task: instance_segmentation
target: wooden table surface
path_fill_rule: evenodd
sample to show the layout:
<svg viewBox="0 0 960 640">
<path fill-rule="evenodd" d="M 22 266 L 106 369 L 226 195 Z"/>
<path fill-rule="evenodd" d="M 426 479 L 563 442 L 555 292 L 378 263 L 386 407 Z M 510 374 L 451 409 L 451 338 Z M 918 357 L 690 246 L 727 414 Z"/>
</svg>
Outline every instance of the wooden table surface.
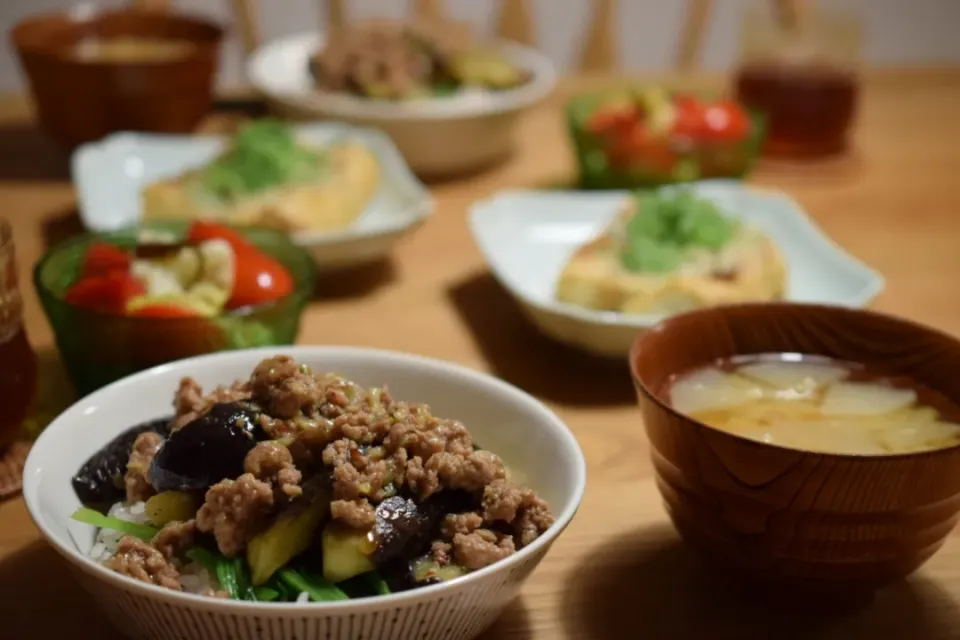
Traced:
<svg viewBox="0 0 960 640">
<path fill-rule="evenodd" d="M 773 613 L 732 595 L 678 540 L 667 521 L 652 479 L 647 447 L 625 363 L 598 361 L 550 342 L 529 327 L 505 292 L 492 280 L 467 230 L 466 211 L 472 201 L 507 187 L 555 185 L 569 179 L 572 165 L 563 135 L 559 101 L 571 91 L 602 80 L 568 80 L 554 98 L 524 119 L 517 154 L 505 165 L 479 176 L 435 185 L 436 216 L 397 248 L 391 261 L 323 283 L 303 322 L 300 343 L 365 345 L 425 354 L 495 373 L 551 404 L 575 433 L 589 462 L 588 488 L 580 512 L 512 606 L 483 639 L 753 638 L 781 637 L 870 638 L 960 638 L 960 533 L 955 533 L 940 552 L 913 579 L 879 593 L 873 607 L 841 618 L 821 618 L 800 613 Z M 960 70 L 871 76 L 866 87 L 854 155 L 842 163 L 793 171 L 769 166 L 760 168 L 753 181 L 787 190 L 840 245 L 886 275 L 887 287 L 874 306 L 960 335 L 960 79 Z M 49 242 L 80 230 L 65 159 L 22 116 L 23 108 L 6 106 L 0 112 L 0 214 L 13 223 L 26 301 L 26 322 L 32 342 L 42 352 L 51 353 L 51 334 L 28 280 L 29 269 Z M 38 535 L 19 498 L 0 504 L 0 637 L 47 639 L 117 637 Z"/>
</svg>

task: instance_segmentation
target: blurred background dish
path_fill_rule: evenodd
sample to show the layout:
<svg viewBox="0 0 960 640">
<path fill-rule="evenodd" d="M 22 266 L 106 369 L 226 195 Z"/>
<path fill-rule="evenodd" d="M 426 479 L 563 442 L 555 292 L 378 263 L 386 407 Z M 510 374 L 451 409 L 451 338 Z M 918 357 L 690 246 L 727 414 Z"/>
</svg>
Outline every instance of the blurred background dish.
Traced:
<svg viewBox="0 0 960 640">
<path fill-rule="evenodd" d="M 355 141 L 332 141 L 323 145 L 310 144 L 298 138 L 293 128 L 278 120 L 262 119 L 242 124 L 219 154 L 208 162 L 189 168 L 178 175 L 150 183 L 142 190 L 143 220 L 199 219 L 219 221 L 240 226 L 258 226 L 276 228 L 287 232 L 310 231 L 334 231 L 350 226 L 367 207 L 372 196 L 380 187 L 380 164 L 374 153 L 366 146 Z"/>
<path fill-rule="evenodd" d="M 583 94 L 575 97 L 566 106 L 567 123 L 579 173 L 579 186 L 589 189 L 651 186 L 702 179 L 744 177 L 748 174 L 761 147 L 765 129 L 765 119 L 760 112 L 750 110 L 733 100 L 703 96 L 685 92 L 672 92 L 657 86 L 627 86 Z"/>
<path fill-rule="evenodd" d="M 435 177 L 455 175 L 483 168 L 507 157 L 512 150 L 515 125 L 519 115 L 546 97 L 556 85 L 556 70 L 549 58 L 532 48 L 515 43 L 500 41 L 491 44 L 485 55 L 494 56 L 494 66 L 506 63 L 509 69 L 530 78 L 513 88 L 498 90 L 480 87 L 458 89 L 449 95 L 437 96 L 436 84 L 430 85 L 433 96 L 394 100 L 372 99 L 341 91 L 318 91 L 310 62 L 326 45 L 325 36 L 318 34 L 304 34 L 282 38 L 266 44 L 251 55 L 247 67 L 249 81 L 278 113 L 295 118 L 336 118 L 346 122 L 379 128 L 391 137 L 417 175 Z"/>
<path fill-rule="evenodd" d="M 258 346 L 292 344 L 296 339 L 301 315 L 315 288 L 315 267 L 308 253 L 295 245 L 281 232 L 265 229 L 212 231 L 181 223 L 156 224 L 109 233 L 89 234 L 69 240 L 49 250 L 34 268 L 34 284 L 52 329 L 62 360 L 80 396 L 131 373 L 174 360 L 211 352 Z M 204 276 L 197 268 L 188 274 L 190 263 L 207 270 L 215 262 L 208 256 L 181 260 L 181 243 L 203 252 L 203 244 L 212 238 L 227 243 L 226 266 Z M 263 285 L 265 272 L 267 283 L 280 294 L 260 296 L 255 289 Z"/>
<path fill-rule="evenodd" d="M 23 20 L 11 30 L 10 37 L 28 81 L 41 124 L 63 145 L 70 148 L 116 131 L 131 130 L 167 132 L 191 131 L 211 109 L 212 92 L 223 31 L 219 26 L 207 20 L 172 13 L 135 10 L 107 11 L 88 4 L 69 12 L 36 15 Z"/>
<path fill-rule="evenodd" d="M 545 334 L 560 341 L 602 355 L 620 357 L 627 353 L 637 333 L 654 325 L 664 317 L 664 313 L 638 314 L 596 310 L 557 301 L 557 284 L 566 264 L 581 246 L 596 239 L 621 212 L 629 192 L 584 193 L 512 191 L 475 204 L 470 211 L 471 231 L 494 276 L 519 303 L 525 315 Z M 788 196 L 775 192 L 759 191 L 728 181 L 708 181 L 691 185 L 694 194 L 713 202 L 731 218 L 746 223 L 768 236 L 782 254 L 788 276 L 784 299 L 856 307 L 864 306 L 883 289 L 883 278 L 832 242 Z"/>
<path fill-rule="evenodd" d="M 461 97 L 468 94 L 481 95 L 515 89 L 530 81 L 532 72 L 496 49 L 496 44 L 481 43 L 468 26 L 447 21 L 429 20 L 399 21 L 380 20 L 350 24 L 333 31 L 308 62 L 318 92 L 347 94 L 374 100 L 401 101 Z"/>
<path fill-rule="evenodd" d="M 319 267 L 328 268 L 350 266 L 382 258 L 400 238 L 425 220 L 432 212 L 432 200 L 427 190 L 411 172 L 388 137 L 377 131 L 333 123 L 299 124 L 292 129 L 298 142 L 317 149 L 340 145 L 362 148 L 361 165 L 372 171 L 366 151 L 377 164 L 377 187 L 371 190 L 370 175 L 356 180 L 340 172 L 339 179 L 345 186 L 329 185 L 322 189 L 320 200 L 329 205 L 328 212 L 338 219 L 344 214 L 343 203 L 364 199 L 363 207 L 353 205 L 355 218 L 337 228 L 291 229 L 293 242 L 309 251 Z M 113 231 L 137 224 L 144 212 L 144 190 L 161 181 L 169 180 L 208 164 L 224 151 L 226 140 L 212 136 L 164 136 L 124 133 L 79 148 L 73 157 L 72 170 L 79 194 L 80 214 L 85 227 L 92 231 Z M 327 205 L 319 206 L 316 197 L 309 204 L 294 208 L 312 218 Z M 233 207 L 216 209 L 232 220 Z M 276 201 L 255 210 L 276 208 Z M 178 208 L 174 214 L 184 214 L 184 208 Z M 259 177 L 262 169 L 253 167 Z"/>
</svg>

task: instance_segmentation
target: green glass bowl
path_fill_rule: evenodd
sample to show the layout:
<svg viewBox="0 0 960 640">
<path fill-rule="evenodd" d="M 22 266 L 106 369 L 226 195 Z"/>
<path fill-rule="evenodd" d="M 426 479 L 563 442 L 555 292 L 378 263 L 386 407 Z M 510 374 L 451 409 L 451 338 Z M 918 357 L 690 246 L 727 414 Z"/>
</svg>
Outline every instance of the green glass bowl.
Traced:
<svg viewBox="0 0 960 640">
<path fill-rule="evenodd" d="M 313 293 L 316 277 L 316 267 L 310 255 L 290 241 L 286 234 L 266 229 L 235 229 L 261 250 L 283 264 L 293 277 L 295 288 L 287 297 L 269 303 L 230 311 L 214 318 L 136 318 L 93 311 L 68 304 L 63 298 L 65 291 L 77 279 L 87 247 L 97 240 L 123 247 L 135 247 L 138 230 L 129 229 L 108 233 L 83 235 L 60 244 L 48 251 L 34 268 L 34 284 L 53 331 L 65 367 L 78 393 L 84 395 L 125 376 L 160 364 L 192 356 L 219 351 L 271 345 L 288 345 L 295 342 L 302 313 Z M 184 234 L 187 223 L 144 224 L 145 228 Z"/>
<path fill-rule="evenodd" d="M 602 139 L 587 130 L 586 123 L 604 98 L 613 93 L 623 94 L 625 87 L 618 87 L 575 96 L 566 104 L 566 122 L 579 172 L 579 187 L 585 189 L 628 189 L 660 186 L 711 178 L 743 178 L 748 175 L 758 157 L 766 131 L 766 120 L 760 112 L 747 110 L 751 125 L 749 133 L 743 140 L 732 142 L 699 143 L 691 146 L 689 141 L 672 140 L 675 157 L 669 169 L 653 167 L 653 159 L 645 166 L 642 155 L 634 167 L 624 169 L 613 167 L 607 160 Z M 700 94 L 706 99 L 714 96 Z"/>
</svg>

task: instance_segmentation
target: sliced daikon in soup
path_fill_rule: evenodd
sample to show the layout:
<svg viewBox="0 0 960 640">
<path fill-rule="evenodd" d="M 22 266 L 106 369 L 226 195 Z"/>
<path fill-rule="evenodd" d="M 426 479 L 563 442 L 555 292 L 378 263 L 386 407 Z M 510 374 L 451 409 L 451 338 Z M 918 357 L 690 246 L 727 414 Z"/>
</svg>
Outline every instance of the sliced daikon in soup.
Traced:
<svg viewBox="0 0 960 640">
<path fill-rule="evenodd" d="M 759 385 L 739 375 L 724 372 L 715 368 L 700 370 L 677 380 L 670 390 L 670 401 L 673 407 L 683 413 L 691 413 L 720 410 L 740 406 L 762 398 L 765 392 Z"/>
<path fill-rule="evenodd" d="M 878 415 L 892 412 L 912 406 L 917 402 L 917 393 L 912 389 L 897 388 L 889 385 L 865 382 L 839 382 L 826 389 L 820 409 L 827 416 L 846 415 Z"/>
<path fill-rule="evenodd" d="M 849 373 L 849 369 L 841 365 L 828 363 L 778 360 L 772 360 L 747 364 L 738 368 L 737 372 L 741 375 L 751 379 L 771 386 L 779 390 L 788 390 L 805 391 L 815 388 L 825 386 L 844 379 Z"/>
<path fill-rule="evenodd" d="M 913 416 L 905 416 L 899 424 L 893 423 L 879 430 L 874 436 L 887 453 L 902 453 L 947 447 L 960 441 L 960 425 L 938 420 L 930 421 L 918 420 Z M 914 411 L 908 411 L 907 414 L 914 414 Z"/>
</svg>

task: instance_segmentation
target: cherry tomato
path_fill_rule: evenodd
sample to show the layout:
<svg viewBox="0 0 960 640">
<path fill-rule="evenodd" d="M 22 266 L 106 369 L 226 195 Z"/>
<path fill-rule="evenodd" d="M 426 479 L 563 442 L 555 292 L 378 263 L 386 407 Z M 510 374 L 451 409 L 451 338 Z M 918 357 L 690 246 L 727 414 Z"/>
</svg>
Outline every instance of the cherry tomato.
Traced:
<svg viewBox="0 0 960 640">
<path fill-rule="evenodd" d="M 641 157 L 645 153 L 645 149 L 650 143 L 649 133 L 641 123 L 636 123 L 632 128 L 610 142 L 607 152 L 608 158 L 612 166 L 620 168 L 627 166 L 633 163 L 637 157 Z"/>
<path fill-rule="evenodd" d="M 222 239 L 227 241 L 238 255 L 239 254 L 255 247 L 237 231 L 227 226 L 215 223 L 203 221 L 194 221 L 188 230 L 186 240 L 188 244 L 195 245 L 208 240 L 215 239 Z"/>
<path fill-rule="evenodd" d="M 595 135 L 619 135 L 629 130 L 640 121 L 639 107 L 631 102 L 620 105 L 602 107 L 590 116 L 585 128 Z"/>
<path fill-rule="evenodd" d="M 125 271 L 113 271 L 106 274 L 82 278 L 73 284 L 67 291 L 64 297 L 69 304 L 90 309 L 120 314 L 124 313 L 128 301 L 134 297 L 145 293 L 144 284 Z"/>
<path fill-rule="evenodd" d="M 293 279 L 284 266 L 269 256 L 255 249 L 249 249 L 244 252 L 238 252 L 236 258 L 236 270 L 233 290 L 226 304 L 226 308 L 236 308 L 259 304 L 284 297 L 293 291 Z"/>
<path fill-rule="evenodd" d="M 704 112 L 705 124 L 705 137 L 715 140 L 726 141 L 737 141 L 746 136 L 750 127 L 749 118 L 743 109 L 736 103 L 728 100 L 724 100 L 708 106 Z"/>
<path fill-rule="evenodd" d="M 129 271 L 132 261 L 130 255 L 121 248 L 102 242 L 94 242 L 88 248 L 83 258 L 82 273 L 81 277 L 85 277 L 101 275 L 115 271 Z"/>
<path fill-rule="evenodd" d="M 706 106 L 696 97 L 684 95 L 674 97 L 675 119 L 671 131 L 675 135 L 688 137 L 692 139 L 700 139 L 706 131 Z"/>
</svg>

